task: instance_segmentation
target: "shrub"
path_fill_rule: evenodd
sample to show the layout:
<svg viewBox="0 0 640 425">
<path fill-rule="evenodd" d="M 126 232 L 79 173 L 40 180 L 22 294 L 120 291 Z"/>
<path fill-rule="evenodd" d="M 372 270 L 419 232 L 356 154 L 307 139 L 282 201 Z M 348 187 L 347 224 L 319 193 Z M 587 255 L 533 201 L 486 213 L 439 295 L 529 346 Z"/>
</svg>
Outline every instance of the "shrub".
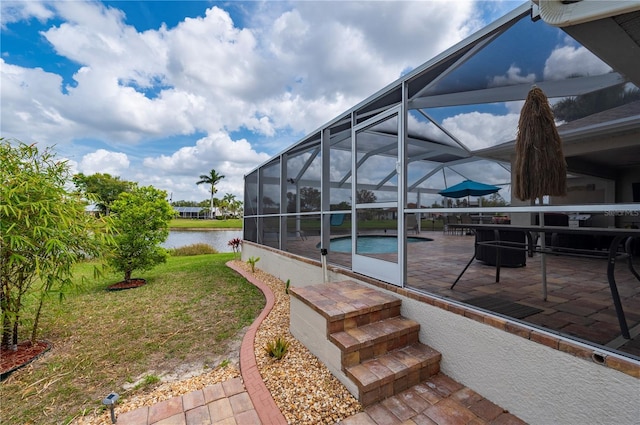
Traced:
<svg viewBox="0 0 640 425">
<path fill-rule="evenodd" d="M 68 161 L 58 158 L 51 148 L 39 150 L 36 144 L 29 145 L 16 141 L 10 141 L 0 137 L 0 341 L 0 345 L 16 350 L 20 339 L 19 330 L 23 325 L 30 326 L 32 343 L 36 341 L 40 317 L 46 305 L 56 298 L 62 299 L 66 291 L 76 285 L 72 275 L 73 266 L 86 258 L 97 258 L 114 241 L 110 232 L 111 219 L 105 217 L 97 218 L 85 213 L 86 202 L 77 194 L 68 192 L 70 180 L 70 166 Z M 35 305 L 35 310 L 25 309 L 30 298 Z"/>
<path fill-rule="evenodd" d="M 228 243 L 228 245 L 232 247 L 234 254 L 234 258 L 237 258 L 237 254 L 239 253 L 241 244 L 242 244 L 242 240 L 239 238 L 232 238 Z"/>
<path fill-rule="evenodd" d="M 216 254 L 219 252 L 210 245 L 205 243 L 198 243 L 176 248 L 174 248 L 169 251 L 171 256 L 190 256 L 206 254 Z"/>
<path fill-rule="evenodd" d="M 273 357 L 279 360 L 283 358 L 286 353 L 288 349 L 290 344 L 287 340 L 282 337 L 278 337 L 273 341 L 271 341 L 266 344 L 265 349 L 266 353 L 271 357 Z"/>
<path fill-rule="evenodd" d="M 258 257 L 250 257 L 247 261 L 248 264 L 250 264 L 252 273 L 253 272 L 255 272 L 255 264 L 261 259 Z"/>
</svg>

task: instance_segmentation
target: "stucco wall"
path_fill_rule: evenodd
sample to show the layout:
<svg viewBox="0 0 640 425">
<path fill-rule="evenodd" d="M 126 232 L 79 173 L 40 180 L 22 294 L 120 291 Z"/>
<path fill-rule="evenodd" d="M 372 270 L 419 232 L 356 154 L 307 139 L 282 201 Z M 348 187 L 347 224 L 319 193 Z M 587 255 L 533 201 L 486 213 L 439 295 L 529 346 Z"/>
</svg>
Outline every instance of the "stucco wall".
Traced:
<svg viewBox="0 0 640 425">
<path fill-rule="evenodd" d="M 294 297 L 290 297 L 291 302 L 290 307 L 291 312 L 290 317 L 290 330 L 292 334 L 296 339 L 304 344 L 308 350 L 324 363 L 330 371 L 337 379 L 341 381 L 354 397 L 358 398 L 359 394 L 357 385 L 350 380 L 342 370 L 341 357 L 342 354 L 339 348 L 327 339 L 322 337 L 327 333 L 327 323 L 325 318 L 298 299 Z"/>
<path fill-rule="evenodd" d="M 414 300 L 403 298 L 402 314 L 421 324 L 420 341 L 442 352 L 441 370 L 446 374 L 532 424 L 640 424 L 640 380 L 622 373 L 531 341 L 462 316 Z"/>
<path fill-rule="evenodd" d="M 421 323 L 420 341 L 442 353 L 441 371 L 531 424 L 640 424 L 640 379 L 592 361 L 569 354 L 452 312 L 395 293 L 402 301 L 402 315 Z M 303 286 L 322 282 L 322 268 L 307 260 L 299 261 L 252 244 L 244 244 L 243 258 L 254 256 L 262 257 L 257 267 L 284 280 L 290 279 L 293 286 Z M 329 281 L 356 280 L 330 270 Z"/>
</svg>

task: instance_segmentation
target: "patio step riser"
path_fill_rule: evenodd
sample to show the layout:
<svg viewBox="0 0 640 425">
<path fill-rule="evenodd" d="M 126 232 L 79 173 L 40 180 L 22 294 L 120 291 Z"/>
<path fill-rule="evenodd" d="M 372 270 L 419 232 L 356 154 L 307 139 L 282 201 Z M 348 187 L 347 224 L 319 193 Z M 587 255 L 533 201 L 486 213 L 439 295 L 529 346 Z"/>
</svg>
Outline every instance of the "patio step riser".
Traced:
<svg viewBox="0 0 640 425">
<path fill-rule="evenodd" d="M 390 352 L 382 356 L 371 359 L 345 369 L 347 375 L 359 388 L 359 400 L 365 407 L 401 392 L 426 380 L 440 371 L 440 364 L 441 354 L 430 348 L 420 343 L 415 344 Z"/>
<path fill-rule="evenodd" d="M 342 363 L 343 369 L 372 358 L 381 356 L 389 352 L 418 342 L 418 334 L 420 327 L 418 323 L 399 316 L 392 318 L 339 332 L 330 335 L 329 339 L 342 351 Z"/>
<path fill-rule="evenodd" d="M 327 324 L 327 336 L 350 329 L 352 329 L 364 326 L 394 317 L 400 316 L 401 300 L 389 302 L 382 305 L 370 307 L 361 310 L 350 312 L 341 317 L 333 317 L 328 319 Z"/>
</svg>

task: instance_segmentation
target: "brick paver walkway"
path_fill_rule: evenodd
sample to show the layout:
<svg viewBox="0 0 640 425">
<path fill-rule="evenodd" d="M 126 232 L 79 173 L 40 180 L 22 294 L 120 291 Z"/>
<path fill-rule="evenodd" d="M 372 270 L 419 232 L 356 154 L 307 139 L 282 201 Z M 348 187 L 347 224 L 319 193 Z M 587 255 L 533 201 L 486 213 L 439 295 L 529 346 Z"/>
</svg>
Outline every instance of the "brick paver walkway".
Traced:
<svg viewBox="0 0 640 425">
<path fill-rule="evenodd" d="M 117 425 L 143 425 L 147 424 L 166 425 L 242 424 L 260 424 L 260 419 L 242 382 L 241 378 L 234 378 L 224 382 L 166 400 L 150 407 L 143 407 L 120 415 L 117 419 Z"/>
</svg>

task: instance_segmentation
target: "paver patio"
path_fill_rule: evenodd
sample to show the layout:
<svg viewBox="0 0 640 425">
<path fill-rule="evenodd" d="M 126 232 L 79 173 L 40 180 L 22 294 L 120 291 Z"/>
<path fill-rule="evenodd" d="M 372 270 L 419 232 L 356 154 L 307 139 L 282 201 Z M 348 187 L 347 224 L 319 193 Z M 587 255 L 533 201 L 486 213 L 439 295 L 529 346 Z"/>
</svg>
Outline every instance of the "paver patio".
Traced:
<svg viewBox="0 0 640 425">
<path fill-rule="evenodd" d="M 547 278 L 548 296 L 545 302 L 542 297 L 540 254 L 527 258 L 525 267 L 511 268 L 501 267 L 500 283 L 495 283 L 495 268 L 475 260 L 454 288 L 449 289 L 474 253 L 474 235 L 446 234 L 441 231 L 423 231 L 418 236 L 433 239 L 429 242 L 408 244 L 407 287 L 460 302 L 481 296 L 492 295 L 504 300 L 540 309 L 540 312 L 517 320 L 590 343 L 623 353 L 640 361 L 640 284 L 621 260 L 616 266 L 616 281 L 632 339 L 622 338 L 606 275 L 607 259 L 581 258 L 547 255 Z M 319 237 L 309 236 L 304 240 L 293 238 L 288 241 L 288 249 L 291 253 L 305 256 L 315 259 L 320 257 L 318 247 Z M 347 268 L 351 266 L 351 255 L 333 252 L 328 255 L 328 262 Z M 635 270 L 640 269 L 640 258 L 634 257 Z"/>
</svg>

